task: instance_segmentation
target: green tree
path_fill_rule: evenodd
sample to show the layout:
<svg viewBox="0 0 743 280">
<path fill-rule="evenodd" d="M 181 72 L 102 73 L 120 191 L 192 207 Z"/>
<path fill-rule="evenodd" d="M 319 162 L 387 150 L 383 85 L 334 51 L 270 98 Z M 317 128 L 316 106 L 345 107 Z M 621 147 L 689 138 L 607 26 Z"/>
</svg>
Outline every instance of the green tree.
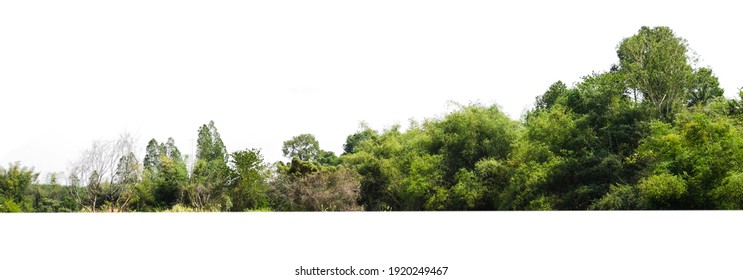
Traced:
<svg viewBox="0 0 743 280">
<path fill-rule="evenodd" d="M 180 159 L 182 160 L 183 159 L 181 153 L 175 144 L 174 138 L 170 137 L 169 137 L 166 142 L 167 143 L 162 144 L 162 148 L 161 149 L 163 154 L 164 154 L 168 157 L 174 160 Z"/>
<path fill-rule="evenodd" d="M 143 166 L 145 170 L 154 170 L 158 166 L 160 157 L 162 153 L 160 146 L 157 141 L 153 137 L 148 143 L 146 147 L 146 153 L 143 162 Z"/>
<path fill-rule="evenodd" d="M 351 154 L 356 151 L 356 147 L 360 145 L 363 141 L 374 141 L 378 137 L 377 132 L 371 129 L 366 123 L 361 123 L 361 131 L 352 134 L 347 137 L 346 142 L 343 146 L 344 151 L 343 154 Z"/>
<path fill-rule="evenodd" d="M 402 133 L 399 126 L 394 126 L 381 133 L 368 130 L 350 137 L 354 153 L 346 153 L 341 158 L 343 163 L 354 168 L 362 176 L 360 201 L 367 210 L 434 210 L 457 209 L 492 209 L 494 193 L 490 191 L 493 187 L 484 184 L 492 182 L 489 178 L 477 178 L 475 170 L 479 161 L 487 159 L 497 160 L 507 158 L 520 131 L 518 123 L 511 120 L 495 106 L 470 105 L 464 106 L 440 119 L 430 119 L 421 124 L 412 121 L 408 130 Z"/>
<path fill-rule="evenodd" d="M 700 209 L 731 208 L 736 203 L 738 180 L 737 174 L 743 172 L 743 132 L 738 121 L 729 117 L 721 105 L 726 105 L 722 99 L 700 107 L 695 107 L 682 110 L 676 117 L 673 123 L 656 122 L 651 123 L 651 132 L 628 160 L 639 170 L 641 201 L 649 202 L 647 207 L 653 209 Z M 655 178 L 663 173 L 668 178 Z M 732 199 L 722 199 L 723 194 L 727 195 Z M 661 180 L 663 184 L 650 183 Z"/>
<path fill-rule="evenodd" d="M 207 124 L 203 125 L 198 131 L 196 160 L 215 161 L 213 160 L 223 161 L 226 165 L 227 157 L 226 148 L 216 127 L 213 121 L 211 121 Z"/>
<path fill-rule="evenodd" d="M 355 170 L 361 177 L 360 195 L 359 200 L 366 210 L 378 211 L 383 210 L 397 210 L 406 208 L 399 196 L 402 182 L 404 167 L 408 165 L 408 160 L 402 159 L 409 154 L 404 152 L 402 141 L 403 135 L 400 131 L 400 126 L 395 125 L 381 133 L 374 132 L 378 137 L 360 142 L 356 146 L 353 153 L 342 156 L 342 162 Z M 418 125 L 407 132 L 412 134 L 413 129 L 418 136 L 422 136 L 422 131 Z M 423 152 L 424 149 L 416 148 L 415 153 Z M 413 153 L 412 149 L 407 151 Z"/>
<path fill-rule="evenodd" d="M 283 143 L 282 151 L 284 156 L 291 159 L 295 157 L 303 161 L 315 161 L 320 151 L 319 143 L 312 134 L 301 134 L 290 139 Z"/>
<path fill-rule="evenodd" d="M 673 114 L 687 98 L 687 82 L 692 74 L 692 69 L 687 60 L 687 52 L 688 46 L 685 40 L 676 36 L 669 27 L 657 27 L 651 28 L 643 26 L 636 35 L 624 39 L 619 45 L 617 52 L 620 62 L 620 70 L 625 74 L 630 87 L 638 89 L 642 95 L 643 101 L 651 104 L 663 119 L 670 120 Z"/>
<path fill-rule="evenodd" d="M 232 203 L 226 193 L 226 191 L 229 181 L 229 171 L 226 165 L 219 160 L 206 161 L 204 160 L 197 160 L 194 165 L 191 178 L 187 188 L 189 199 L 193 207 L 200 211 L 211 211 L 226 210 L 232 208 Z"/>
<path fill-rule="evenodd" d="M 647 209 L 682 209 L 683 206 L 679 205 L 686 194 L 687 190 L 685 181 L 679 177 L 667 173 L 663 173 L 645 178 L 639 182 L 638 187 L 640 192 L 640 196 L 644 199 L 643 203 L 645 203 Z"/>
<path fill-rule="evenodd" d="M 331 151 L 319 150 L 317 158 L 317 162 L 323 165 L 334 166 L 336 166 L 340 164 L 340 159 L 336 155 L 335 153 Z"/>
<path fill-rule="evenodd" d="M 536 106 L 537 109 L 548 109 L 555 104 L 559 97 L 563 96 L 567 93 L 568 89 L 566 85 L 561 81 L 557 81 L 549 87 L 548 91 L 547 91 L 541 96 L 537 97 Z"/>
<path fill-rule="evenodd" d="M 65 186 L 60 185 L 57 179 L 59 175 L 54 173 L 47 174 L 47 179 L 45 184 L 31 184 L 26 193 L 28 198 L 30 198 L 33 202 L 33 206 L 32 208 L 34 212 L 72 212 L 79 211 L 80 207 L 75 202 L 74 198 L 70 196 L 70 194 Z"/>
<path fill-rule="evenodd" d="M 137 159 L 133 152 L 130 152 L 120 158 L 115 171 L 113 175 L 114 177 L 104 194 L 107 201 L 108 201 L 111 211 L 121 212 L 126 210 L 135 194 L 134 190 L 141 179 L 141 168 Z"/>
<path fill-rule="evenodd" d="M 472 170 L 477 162 L 484 158 L 505 159 L 510 152 L 519 128 L 517 123 L 511 120 L 495 106 L 486 107 L 479 105 L 464 106 L 448 115 L 439 121 L 433 121 L 426 124 L 426 130 L 430 135 L 431 140 L 429 150 L 430 154 L 440 154 L 442 158 L 442 170 L 444 174 L 444 179 L 453 186 L 455 179 L 455 175 L 462 169 Z"/>
<path fill-rule="evenodd" d="M 8 169 L 0 168 L 0 212 L 14 212 L 31 211 L 30 206 L 27 200 L 26 193 L 27 189 L 37 180 L 39 174 L 34 172 L 33 168 L 23 167 L 18 163 L 8 165 Z"/>
<path fill-rule="evenodd" d="M 198 210 L 208 210 L 231 209 L 231 202 L 225 191 L 229 178 L 229 170 L 227 162 L 227 157 L 226 148 L 216 127 L 213 121 L 210 121 L 208 125 L 202 125 L 198 132 L 196 160 L 194 164 L 192 173 L 188 187 L 188 197 L 194 207 Z"/>
<path fill-rule="evenodd" d="M 723 180 L 721 185 L 714 188 L 710 193 L 718 209 L 743 209 L 743 172 L 735 171 L 729 173 Z"/>
<path fill-rule="evenodd" d="M 640 201 L 639 189 L 635 186 L 629 185 L 612 185 L 609 192 L 608 192 L 602 197 L 593 203 L 589 208 L 591 210 L 631 210 L 642 209 L 643 205 Z"/>
<path fill-rule="evenodd" d="M 188 182 L 188 174 L 185 161 L 175 143 L 174 138 L 168 138 L 166 142 L 160 143 L 155 139 L 150 140 L 147 146 L 144 161 L 144 169 L 141 183 L 137 184 L 133 191 L 135 195 L 132 199 L 132 203 L 135 209 L 143 211 L 149 211 L 155 209 L 172 208 L 174 205 L 187 203 L 189 197 L 186 193 L 186 186 Z"/>
<path fill-rule="evenodd" d="M 722 97 L 724 93 L 723 89 L 719 87 L 719 81 L 709 68 L 700 68 L 693 73 L 690 77 L 690 82 L 689 95 L 687 103 L 690 106 L 701 104 L 703 105 L 708 103 L 711 99 Z"/>
<path fill-rule="evenodd" d="M 181 204 L 187 202 L 186 187 L 188 180 L 188 176 L 185 163 L 182 159 L 173 159 L 162 154 L 157 167 L 157 174 L 154 178 L 152 191 L 155 204 L 159 207 L 164 208 L 169 208 L 177 204 Z"/>
<path fill-rule="evenodd" d="M 527 113 L 525 120 L 525 130 L 513 146 L 513 151 L 506 160 L 502 160 L 502 170 L 511 170 L 510 176 L 500 176 L 509 180 L 507 184 L 501 183 L 496 187 L 503 190 L 497 192 L 495 202 L 497 209 L 586 209 L 611 190 L 611 186 L 633 181 L 636 170 L 626 167 L 625 158 L 632 154 L 648 130 L 645 125 L 649 120 L 648 105 L 637 106 L 632 99 L 623 73 L 614 69 L 607 72 L 594 74 L 584 77 L 582 81 L 569 88 L 554 85 L 544 94 L 554 94 L 549 98 L 538 98 L 535 109 Z"/>
<path fill-rule="evenodd" d="M 232 206 L 231 210 L 243 211 L 253 209 L 265 209 L 271 206 L 268 197 L 268 187 L 265 178 L 265 174 L 267 167 L 259 150 L 253 149 L 234 152 L 230 156 L 231 167 L 230 171 L 229 196 L 231 199 Z"/>
</svg>

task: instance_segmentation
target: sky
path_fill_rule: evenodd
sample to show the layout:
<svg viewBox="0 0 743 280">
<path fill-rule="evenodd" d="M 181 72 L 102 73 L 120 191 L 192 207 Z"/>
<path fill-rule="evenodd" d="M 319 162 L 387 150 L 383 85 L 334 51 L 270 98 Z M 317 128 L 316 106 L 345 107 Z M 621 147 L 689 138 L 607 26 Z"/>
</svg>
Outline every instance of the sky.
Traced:
<svg viewBox="0 0 743 280">
<path fill-rule="evenodd" d="M 454 108 L 451 102 L 497 104 L 511 117 L 517 120 L 552 83 L 561 80 L 570 86 L 592 72 L 606 71 L 616 61 L 616 46 L 624 38 L 634 35 L 641 26 L 668 26 L 686 40 L 701 59 L 698 66 L 711 66 L 729 98 L 735 96 L 743 83 L 743 57 L 738 8 L 734 1 L 654 2 L 629 0 L 606 5 L 590 1 L 253 1 L 182 1 L 143 0 L 123 1 L 28 1 L 0 1 L 0 164 L 19 162 L 40 172 L 62 172 L 95 140 L 112 139 L 127 131 L 139 138 L 140 161 L 147 141 L 153 138 L 163 143 L 170 136 L 185 155 L 193 152 L 198 128 L 213 119 L 229 152 L 258 147 L 268 162 L 282 160 L 281 143 L 300 133 L 314 133 L 323 149 L 340 153 L 347 136 L 357 131 L 362 120 L 379 131 L 397 123 L 404 126 L 411 120 L 440 117 Z"/>
</svg>

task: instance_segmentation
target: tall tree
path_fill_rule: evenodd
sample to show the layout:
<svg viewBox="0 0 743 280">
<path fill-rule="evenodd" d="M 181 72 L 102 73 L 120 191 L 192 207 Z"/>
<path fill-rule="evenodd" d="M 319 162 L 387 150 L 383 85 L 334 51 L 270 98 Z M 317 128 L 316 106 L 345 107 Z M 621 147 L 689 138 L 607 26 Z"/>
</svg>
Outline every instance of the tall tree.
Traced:
<svg viewBox="0 0 743 280">
<path fill-rule="evenodd" d="M 185 203 L 187 198 L 186 193 L 186 189 L 188 178 L 185 162 L 181 159 L 175 159 L 168 157 L 164 154 L 160 154 L 160 162 L 157 168 L 157 175 L 155 178 L 153 190 L 153 197 L 158 207 L 168 208 L 178 204 Z"/>
<path fill-rule="evenodd" d="M 166 142 L 163 146 L 164 154 L 168 157 L 173 160 L 182 160 L 182 156 L 181 153 L 175 144 L 174 138 L 170 137 L 169 137 Z"/>
<path fill-rule="evenodd" d="M 161 152 L 160 146 L 157 141 L 153 137 L 148 143 L 146 149 L 146 154 L 143 161 L 143 165 L 145 170 L 152 170 L 159 164 L 159 160 Z"/>
<path fill-rule="evenodd" d="M 227 156 L 226 148 L 213 121 L 210 121 L 208 125 L 207 124 L 203 125 L 198 131 L 197 145 L 196 160 L 206 160 L 204 161 L 220 160 L 226 162 L 226 154 Z"/>
<path fill-rule="evenodd" d="M 141 178 L 141 168 L 137 159 L 133 152 L 129 152 L 129 154 L 125 155 L 120 158 L 114 175 L 114 179 L 107 194 L 107 199 L 110 203 L 111 211 L 121 212 L 126 210 L 135 193 L 134 191 Z"/>
<path fill-rule="evenodd" d="M 202 125 L 198 132 L 196 162 L 193 169 L 190 183 L 188 189 L 189 198 L 194 207 L 200 210 L 206 210 L 218 207 L 225 209 L 231 208 L 231 202 L 223 195 L 228 182 L 229 170 L 227 162 L 227 155 L 226 148 L 216 127 L 213 121 L 210 121 L 208 125 Z"/>
<path fill-rule="evenodd" d="M 621 70 L 625 75 L 630 86 L 639 90 L 644 101 L 650 103 L 664 119 L 669 120 L 673 113 L 686 99 L 687 82 L 693 70 L 687 61 L 687 42 L 682 38 L 676 36 L 669 27 L 657 27 L 651 28 L 643 26 L 636 35 L 624 39 L 620 44 L 617 51 Z"/>
<path fill-rule="evenodd" d="M 145 210 L 149 207 L 162 208 L 168 208 L 178 204 L 185 203 L 187 196 L 185 193 L 186 184 L 188 180 L 188 175 L 185 161 L 175 143 L 174 138 L 168 138 L 166 142 L 160 143 L 155 139 L 150 140 L 147 147 L 144 162 L 145 168 L 143 178 L 144 180 L 137 190 L 138 196 L 136 203 L 136 207 Z"/>
<path fill-rule="evenodd" d="M 269 207 L 270 205 L 267 195 L 268 190 L 264 174 L 267 167 L 259 150 L 253 149 L 234 152 L 230 156 L 230 170 L 229 195 L 232 205 L 232 210 L 242 211 L 250 209 L 257 209 Z"/>
</svg>

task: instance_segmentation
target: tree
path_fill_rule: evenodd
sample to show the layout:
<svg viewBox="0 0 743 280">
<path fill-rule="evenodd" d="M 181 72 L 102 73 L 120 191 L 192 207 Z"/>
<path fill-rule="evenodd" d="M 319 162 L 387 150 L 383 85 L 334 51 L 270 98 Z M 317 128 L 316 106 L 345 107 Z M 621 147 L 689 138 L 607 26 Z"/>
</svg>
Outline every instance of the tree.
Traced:
<svg viewBox="0 0 743 280">
<path fill-rule="evenodd" d="M 427 123 L 425 128 L 431 139 L 429 150 L 430 154 L 439 154 L 443 156 L 441 169 L 446 173 L 444 179 L 454 184 L 454 177 L 462 168 L 472 170 L 477 162 L 484 158 L 505 159 L 510 152 L 512 143 L 516 140 L 518 127 L 517 123 L 511 120 L 495 106 L 486 107 L 479 105 L 464 106 L 440 120 Z"/>
<path fill-rule="evenodd" d="M 343 154 L 351 154 L 356 152 L 356 147 L 360 145 L 363 141 L 371 141 L 375 140 L 378 136 L 376 131 L 372 130 L 364 121 L 360 125 L 362 130 L 353 134 L 349 135 L 346 140 L 346 142 L 343 146 L 344 151 Z"/>
<path fill-rule="evenodd" d="M 620 62 L 620 71 L 625 74 L 630 87 L 638 89 L 641 93 L 644 101 L 650 103 L 664 119 L 669 120 L 674 112 L 686 99 L 687 82 L 693 70 L 687 62 L 687 42 L 683 39 L 676 36 L 669 27 L 659 27 L 651 28 L 643 26 L 636 35 L 624 39 L 618 47 L 617 52 Z"/>
<path fill-rule="evenodd" d="M 154 177 L 152 192 L 155 205 L 161 208 L 169 208 L 177 204 L 181 204 L 187 202 L 186 187 L 188 180 L 188 176 L 185 163 L 181 158 L 171 158 L 162 153 Z"/>
<path fill-rule="evenodd" d="M 638 170 L 638 182 L 636 186 L 638 190 L 638 208 L 655 209 L 714 209 L 719 208 L 728 209 L 737 205 L 740 181 L 738 176 L 743 170 L 743 132 L 738 121 L 727 116 L 724 109 L 725 102 L 721 100 L 711 102 L 705 106 L 686 108 L 678 113 L 673 123 L 655 121 L 651 123 L 651 133 L 641 141 L 640 145 L 627 161 Z"/>
<path fill-rule="evenodd" d="M 222 208 L 231 209 L 229 197 L 226 197 L 224 191 L 229 178 L 229 173 L 226 148 L 213 121 L 210 121 L 208 125 L 203 125 L 198 131 L 197 148 L 196 161 L 195 161 L 188 189 L 189 198 L 193 206 L 199 210 L 208 210 Z"/>
<path fill-rule="evenodd" d="M 699 104 L 707 104 L 711 99 L 722 97 L 724 93 L 723 89 L 719 87 L 719 83 L 718 79 L 709 68 L 700 68 L 693 73 L 690 77 L 690 83 L 689 94 L 687 103 L 690 107 Z"/>
<path fill-rule="evenodd" d="M 340 164 L 340 159 L 336 155 L 335 153 L 331 151 L 319 150 L 317 158 L 317 162 L 324 165 L 332 166 L 336 166 Z"/>
<path fill-rule="evenodd" d="M 208 125 L 207 124 L 203 125 L 198 131 L 196 160 L 203 160 L 208 161 L 219 160 L 226 163 L 227 159 L 227 155 L 226 148 L 215 125 L 214 121 L 210 121 Z"/>
<path fill-rule="evenodd" d="M 495 209 L 586 209 L 611 190 L 612 186 L 635 182 L 635 170 L 628 168 L 624 160 L 633 153 L 643 137 L 648 134 L 646 126 L 649 119 L 651 107 L 633 102 L 623 73 L 614 69 L 607 72 L 593 74 L 583 77 L 582 81 L 569 88 L 564 88 L 559 83 L 553 84 L 543 97 L 539 97 L 534 110 L 528 112 L 524 120 L 525 129 L 512 146 L 512 152 L 497 165 L 493 163 L 491 167 L 498 166 L 500 180 L 487 180 L 486 186 L 497 189 L 484 194 L 495 197 Z M 468 180 L 468 194 L 472 194 L 478 180 L 477 175 L 474 180 Z"/>
<path fill-rule="evenodd" d="M 111 211 L 121 212 L 126 210 L 134 194 L 135 188 L 141 179 L 141 168 L 137 159 L 133 152 L 129 152 L 129 154 L 125 155 L 120 158 L 114 174 L 114 178 L 106 194 L 106 198 L 110 204 Z"/>
<path fill-rule="evenodd" d="M 537 109 L 549 109 L 553 105 L 554 105 L 558 98 L 566 94 L 568 90 L 567 86 L 561 81 L 557 81 L 549 87 L 548 91 L 547 91 L 541 96 L 537 97 L 536 106 Z"/>
<path fill-rule="evenodd" d="M 103 202 L 108 202 L 111 211 L 121 207 L 117 202 L 129 201 L 129 197 L 121 197 L 134 195 L 130 188 L 134 188 L 134 184 L 117 185 L 117 167 L 123 158 L 133 155 L 135 148 L 135 138 L 127 133 L 123 133 L 115 140 L 103 140 L 95 141 L 90 148 L 84 151 L 79 159 L 69 167 L 69 190 L 72 196 L 76 198 L 77 203 L 89 211 L 96 212 Z M 136 160 L 133 156 L 124 160 L 123 169 L 131 168 Z"/>
<path fill-rule="evenodd" d="M 679 177 L 666 173 L 661 173 L 663 174 L 653 175 L 645 178 L 639 182 L 638 187 L 640 194 L 644 201 L 640 203 L 646 203 L 648 209 L 683 209 L 679 203 L 682 203 L 682 198 L 687 194 L 687 189 L 685 181 Z"/>
<path fill-rule="evenodd" d="M 487 190 L 490 186 L 483 185 L 471 175 L 478 162 L 486 159 L 503 160 L 510 154 L 513 142 L 517 138 L 520 128 L 518 124 L 507 117 L 495 106 L 470 105 L 464 106 L 440 119 L 430 119 L 421 124 L 411 122 L 410 128 L 402 133 L 399 126 L 394 126 L 381 133 L 367 130 L 348 137 L 354 153 L 346 153 L 341 158 L 344 164 L 353 167 L 355 171 L 361 174 L 360 201 L 367 210 L 434 210 L 457 209 L 492 209 L 492 193 Z"/>
<path fill-rule="evenodd" d="M 29 211 L 30 207 L 25 203 L 27 190 L 38 178 L 39 174 L 34 172 L 33 168 L 21 167 L 20 163 L 13 164 L 10 164 L 8 169 L 0 168 L 0 212 L 14 212 Z"/>
<path fill-rule="evenodd" d="M 284 156 L 290 159 L 295 157 L 303 161 L 316 161 L 318 155 L 320 151 L 319 143 L 312 134 L 302 134 L 291 138 L 293 139 L 288 140 L 283 143 L 282 151 Z"/>
<path fill-rule="evenodd" d="M 228 183 L 229 175 L 227 167 L 217 160 L 209 161 L 201 160 L 197 160 L 194 165 L 193 172 L 190 182 L 187 188 L 188 190 L 189 199 L 194 207 L 199 211 L 207 211 L 225 209 L 231 208 L 231 201 L 225 199 L 225 189 Z"/>
<path fill-rule="evenodd" d="M 242 211 L 252 209 L 258 209 L 271 207 L 267 196 L 268 188 L 265 179 L 265 172 L 267 167 L 259 150 L 252 149 L 234 152 L 230 155 L 231 161 L 229 190 L 228 190 L 233 210 Z"/>
<path fill-rule="evenodd" d="M 139 208 L 144 209 L 150 206 L 164 208 L 169 208 L 177 204 L 185 203 L 187 196 L 185 193 L 185 189 L 188 178 L 185 161 L 175 143 L 174 138 L 168 138 L 165 143 L 160 143 L 155 139 L 150 140 L 147 146 L 145 160 L 144 180 L 137 191 L 138 195 L 141 199 L 137 201 Z"/>
<path fill-rule="evenodd" d="M 718 209 L 743 209 L 743 172 L 730 172 L 728 176 L 723 181 L 721 185 L 712 190 L 711 194 Z"/>
<path fill-rule="evenodd" d="M 146 147 L 146 154 L 143 161 L 143 166 L 145 170 L 154 170 L 158 166 L 161 152 L 160 146 L 157 141 L 153 137 L 148 143 Z"/>
</svg>

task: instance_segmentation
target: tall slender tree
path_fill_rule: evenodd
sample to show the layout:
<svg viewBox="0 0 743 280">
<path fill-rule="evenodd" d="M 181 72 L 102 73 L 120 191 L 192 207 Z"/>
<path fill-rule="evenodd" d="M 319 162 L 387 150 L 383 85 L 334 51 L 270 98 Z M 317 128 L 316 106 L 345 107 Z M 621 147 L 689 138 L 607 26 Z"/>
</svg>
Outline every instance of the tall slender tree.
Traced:
<svg viewBox="0 0 743 280">
<path fill-rule="evenodd" d="M 213 121 L 210 121 L 208 125 L 202 125 L 198 131 L 196 161 L 192 173 L 188 192 L 190 200 L 193 206 L 200 210 L 204 210 L 217 206 L 228 209 L 231 205 L 231 201 L 224 194 L 228 181 L 229 171 L 227 160 L 226 148 L 216 127 Z"/>
</svg>

